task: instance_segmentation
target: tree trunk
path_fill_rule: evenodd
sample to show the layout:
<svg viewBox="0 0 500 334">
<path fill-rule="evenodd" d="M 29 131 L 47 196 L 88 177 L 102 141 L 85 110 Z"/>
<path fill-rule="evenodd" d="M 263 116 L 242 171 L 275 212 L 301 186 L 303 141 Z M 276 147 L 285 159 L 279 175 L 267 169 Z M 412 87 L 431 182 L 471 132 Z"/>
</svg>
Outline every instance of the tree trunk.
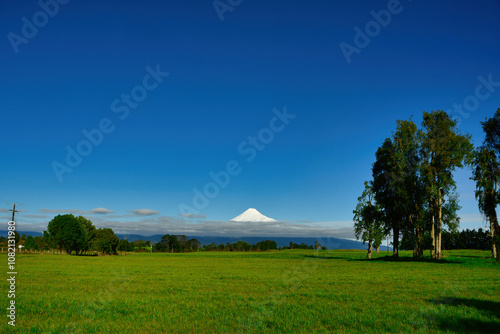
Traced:
<svg viewBox="0 0 500 334">
<path fill-rule="evenodd" d="M 368 249 L 367 258 L 370 259 L 372 258 L 372 240 L 369 240 Z"/>
<path fill-rule="evenodd" d="M 441 247 L 441 238 L 442 218 L 442 201 L 441 196 L 440 196 L 437 201 L 437 215 L 435 223 L 436 223 L 435 232 L 435 241 L 436 245 L 435 250 L 435 257 L 436 259 L 440 259 L 442 258 Z"/>
<path fill-rule="evenodd" d="M 499 236 L 498 233 L 500 230 L 498 225 L 498 221 L 495 209 L 495 206 L 493 206 L 489 213 L 490 229 L 490 234 L 492 241 L 492 254 L 493 258 L 499 259 L 500 257 L 499 250 L 500 252 L 500 243 L 498 239 Z"/>
<path fill-rule="evenodd" d="M 399 243 L 399 227 L 395 227 L 394 229 L 393 227 L 393 257 L 398 257 Z"/>
<path fill-rule="evenodd" d="M 376 248 L 376 253 L 379 253 L 380 246 L 379 244 Z"/>
<path fill-rule="evenodd" d="M 412 215 L 410 215 L 409 218 L 410 226 L 412 227 L 413 251 L 413 256 L 414 258 L 418 257 L 418 247 L 417 232 L 417 228 Z M 413 227 L 414 226 L 416 227 Z"/>
<path fill-rule="evenodd" d="M 497 220 L 497 222 L 495 228 L 495 238 L 494 242 L 496 243 L 496 248 L 497 252 L 496 255 L 497 255 L 496 259 L 500 262 L 500 227 Z"/>
<path fill-rule="evenodd" d="M 442 215 L 441 198 L 439 197 L 438 199 L 434 200 L 434 204 L 432 210 L 432 218 L 433 218 L 431 234 L 432 238 L 432 259 L 441 259 L 441 225 Z"/>
<path fill-rule="evenodd" d="M 498 255 L 497 250 L 495 236 L 495 223 L 492 218 L 491 216 L 490 218 L 490 234 L 492 241 L 492 256 L 493 258 L 497 258 Z"/>
<path fill-rule="evenodd" d="M 416 227 L 415 231 L 416 235 L 416 256 L 418 257 L 422 257 L 423 255 L 422 237 L 422 233 L 420 227 Z"/>
<path fill-rule="evenodd" d="M 436 248 L 435 231 L 435 216 L 433 213 L 431 228 L 432 247 L 431 252 L 431 256 L 434 260 L 436 257 Z"/>
</svg>

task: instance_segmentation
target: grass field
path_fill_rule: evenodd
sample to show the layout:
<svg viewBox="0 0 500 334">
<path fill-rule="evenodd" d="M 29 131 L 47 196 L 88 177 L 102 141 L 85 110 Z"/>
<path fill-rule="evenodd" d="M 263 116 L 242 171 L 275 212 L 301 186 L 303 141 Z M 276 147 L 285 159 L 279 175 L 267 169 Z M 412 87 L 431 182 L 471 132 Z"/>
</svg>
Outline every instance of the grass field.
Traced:
<svg viewBox="0 0 500 334">
<path fill-rule="evenodd" d="M 385 252 L 374 254 L 374 260 L 366 261 L 364 251 L 323 251 L 318 254 L 308 250 L 289 250 L 277 252 L 245 253 L 214 252 L 179 254 L 134 254 L 125 256 L 85 257 L 59 255 L 17 254 L 16 309 L 16 328 L 7 325 L 8 285 L 3 279 L 1 301 L 4 310 L 2 332 L 11 333 L 228 333 L 242 332 L 263 333 L 409 333 L 448 332 L 472 333 L 477 332 L 500 333 L 500 265 L 493 262 L 486 251 L 445 251 L 446 259 L 440 262 L 429 260 L 414 262 L 405 251 L 400 261 L 388 261 Z M 7 265 L 7 257 L 3 253 L 0 258 Z"/>
</svg>

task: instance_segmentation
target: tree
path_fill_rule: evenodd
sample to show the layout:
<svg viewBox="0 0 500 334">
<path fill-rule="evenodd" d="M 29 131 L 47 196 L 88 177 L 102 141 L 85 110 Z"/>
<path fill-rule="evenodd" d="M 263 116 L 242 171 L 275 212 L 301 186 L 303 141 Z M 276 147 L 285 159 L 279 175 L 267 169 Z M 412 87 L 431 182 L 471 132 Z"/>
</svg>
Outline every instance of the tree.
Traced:
<svg viewBox="0 0 500 334">
<path fill-rule="evenodd" d="M 46 249 L 56 248 L 57 246 L 53 240 L 48 232 L 49 231 L 43 231 L 42 241 Z"/>
<path fill-rule="evenodd" d="M 47 245 L 45 244 L 42 236 L 35 236 L 34 239 L 36 245 L 36 249 L 40 250 L 44 250 L 48 249 Z"/>
<path fill-rule="evenodd" d="M 30 235 L 26 237 L 26 240 L 24 244 L 24 248 L 27 250 L 33 250 L 37 249 L 37 245 L 33 236 Z"/>
<path fill-rule="evenodd" d="M 365 182 L 365 188 L 362 194 L 358 199 L 358 203 L 356 209 L 353 211 L 355 224 L 354 226 L 356 239 L 362 239 L 363 243 L 368 242 L 368 249 L 367 258 L 371 260 L 372 252 L 372 247 L 374 242 L 379 245 L 380 245 L 384 236 L 384 231 L 381 219 L 381 214 L 377 206 L 374 202 L 374 196 L 372 186 L 372 182 Z M 317 243 L 316 248 L 317 250 L 320 243 Z"/>
<path fill-rule="evenodd" d="M 130 251 L 132 250 L 131 245 L 128 241 L 127 239 L 121 239 L 119 242 L 117 250 L 125 252 Z"/>
<path fill-rule="evenodd" d="M 500 169 L 499 165 L 500 159 L 500 109 L 498 109 L 494 117 L 486 120 L 485 122 L 481 122 L 484 131 L 486 135 L 485 140 L 482 146 L 475 150 L 472 164 L 473 168 L 473 176 L 470 178 L 476 182 L 475 196 L 478 202 L 479 210 L 490 223 L 490 235 L 492 248 L 492 256 L 497 259 L 500 259 L 500 229 L 496 212 L 497 205 L 500 204 L 500 193 L 499 189 L 500 183 Z"/>
<path fill-rule="evenodd" d="M 21 238 L 20 234 L 16 231 L 14 231 L 14 236 L 15 244 L 18 245 Z"/>
<path fill-rule="evenodd" d="M 165 244 L 160 241 L 154 244 L 154 246 L 155 250 L 159 252 L 164 252 L 166 248 L 165 249 Z M 118 249 L 121 250 L 122 246 L 122 241 L 125 241 L 123 240 L 124 239 L 120 240 L 120 241 Z"/>
<path fill-rule="evenodd" d="M 2 236 L 0 236 L 0 247 L 9 247 L 7 246 L 8 244 L 8 239 L 6 237 Z"/>
<path fill-rule="evenodd" d="M 187 249 L 190 251 L 197 251 L 201 248 L 201 244 L 197 239 L 191 238 L 193 239 L 189 239 L 187 243 Z"/>
<path fill-rule="evenodd" d="M 395 189 L 396 195 L 402 216 L 399 218 L 402 222 L 402 228 L 407 229 L 412 239 L 413 247 L 413 257 L 419 257 L 423 256 L 422 234 L 425 223 L 423 218 L 425 203 L 425 185 L 421 176 L 421 167 L 422 159 L 420 153 L 420 149 L 423 135 L 421 131 L 417 129 L 417 125 L 411 120 L 397 120 L 397 130 L 393 137 L 393 141 L 395 149 L 395 164 L 392 173 L 393 178 L 392 185 Z"/>
<path fill-rule="evenodd" d="M 81 216 L 76 217 L 76 218 L 82 226 L 84 230 L 85 234 L 85 239 L 84 244 L 82 250 L 84 252 L 88 251 L 93 240 L 95 238 L 96 228 L 90 220 L 82 216 Z"/>
<path fill-rule="evenodd" d="M 180 244 L 178 240 L 176 235 L 168 235 L 167 233 L 167 242 L 168 240 L 169 249 L 173 254 L 175 250 L 176 251 L 179 252 L 180 248 Z"/>
<path fill-rule="evenodd" d="M 92 248 L 98 251 L 102 252 L 106 254 L 117 254 L 117 249 L 119 242 L 119 238 L 115 234 L 112 229 L 108 228 L 98 228 L 95 233 L 95 237 L 92 242 Z"/>
<path fill-rule="evenodd" d="M 267 251 L 267 250 L 276 249 L 278 248 L 276 242 L 271 240 L 263 240 L 265 241 L 261 241 L 255 244 L 255 248 L 258 250 Z"/>
<path fill-rule="evenodd" d="M 178 249 L 177 247 L 178 252 L 183 252 L 187 249 L 188 245 L 188 240 L 186 236 L 184 235 L 176 235 L 178 243 Z"/>
<path fill-rule="evenodd" d="M 376 160 L 372 168 L 373 179 L 371 187 L 374 194 L 374 198 L 379 207 L 386 230 L 392 229 L 393 233 L 393 256 L 398 258 L 398 249 L 400 232 L 403 227 L 403 218 L 404 216 L 402 204 L 397 190 L 401 179 L 400 174 L 397 170 L 397 154 L 396 147 L 390 138 L 386 138 L 382 146 L 377 149 L 376 154 Z"/>
<path fill-rule="evenodd" d="M 250 244 L 244 241 L 237 241 L 235 244 L 235 249 L 238 251 L 249 251 L 251 247 Z"/>
<path fill-rule="evenodd" d="M 65 250 L 69 255 L 73 251 L 77 252 L 83 249 L 85 241 L 85 233 L 84 229 L 78 220 L 71 214 L 67 214 L 65 215 L 58 215 L 51 220 L 48 225 L 48 231 L 51 238 L 60 250 Z"/>
<path fill-rule="evenodd" d="M 491 148 L 496 152 L 497 156 L 500 156 L 500 107 L 496 112 L 494 116 L 481 123 L 484 133 L 485 131 L 485 136 L 484 145 Z"/>
<path fill-rule="evenodd" d="M 429 199 L 430 210 L 432 214 L 432 228 L 431 235 L 433 243 L 432 257 L 438 259 L 442 258 L 441 249 L 441 236 L 443 217 L 443 207 L 445 196 L 454 190 L 455 184 L 452 173 L 457 167 L 462 168 L 464 162 L 470 159 L 473 148 L 470 135 L 462 135 L 457 131 L 457 120 L 452 120 L 446 112 L 439 110 L 430 112 L 424 112 L 422 125 L 424 129 L 424 135 L 422 145 L 422 156 L 424 160 L 422 170 L 427 192 Z"/>
<path fill-rule="evenodd" d="M 318 240 L 316 240 L 315 245 L 316 252 L 318 253 L 318 251 L 321 245 L 320 244 Z"/>
</svg>

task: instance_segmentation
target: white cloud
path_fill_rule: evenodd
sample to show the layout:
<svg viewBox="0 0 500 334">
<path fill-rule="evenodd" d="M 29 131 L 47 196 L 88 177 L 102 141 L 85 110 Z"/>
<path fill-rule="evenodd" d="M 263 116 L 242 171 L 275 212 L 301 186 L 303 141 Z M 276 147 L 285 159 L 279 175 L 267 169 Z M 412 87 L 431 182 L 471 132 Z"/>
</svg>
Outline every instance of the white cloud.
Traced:
<svg viewBox="0 0 500 334">
<path fill-rule="evenodd" d="M 99 208 L 91 209 L 89 213 L 94 214 L 108 214 L 113 213 L 115 212 L 106 208 L 101 207 Z"/>
<path fill-rule="evenodd" d="M 153 215 L 158 215 L 160 214 L 159 211 L 147 209 L 138 209 L 131 211 L 136 215 L 148 216 Z"/>
<path fill-rule="evenodd" d="M 206 216 L 202 214 L 197 214 L 189 213 L 185 214 L 179 213 L 179 215 L 186 218 L 193 219 L 197 218 L 198 219 L 202 219 L 206 218 Z"/>
<path fill-rule="evenodd" d="M 310 237 L 354 239 L 353 221 L 321 222 L 287 222 L 283 221 L 269 222 L 246 222 L 224 221 L 213 221 L 201 220 L 202 215 L 191 214 L 188 221 L 184 217 L 159 216 L 159 211 L 147 209 L 138 209 L 124 215 L 113 214 L 100 214 L 89 217 L 97 228 L 111 228 L 118 234 L 138 234 L 146 236 L 161 234 L 178 234 L 204 236 L 220 236 L 243 237 L 247 236 L 270 237 Z M 45 213 L 50 213 L 47 217 L 33 215 L 29 217 L 25 216 L 23 221 L 19 221 L 20 230 L 40 232 L 47 229 L 48 220 L 52 219 L 51 214 L 75 212 L 84 213 L 78 210 L 57 210 L 41 209 Z"/>
<path fill-rule="evenodd" d="M 178 234 L 204 236 L 224 236 L 241 237 L 248 236 L 289 237 L 306 237 L 339 238 L 354 239 L 354 234 L 352 222 L 322 222 L 316 223 L 312 222 L 305 224 L 297 224 L 285 222 L 251 222 L 217 221 L 187 221 L 181 218 L 162 216 L 158 217 L 149 217 L 138 221 L 104 220 L 96 224 L 97 227 L 108 227 L 113 229 L 116 233 L 127 234 L 141 234 L 145 236 L 157 234 Z"/>
<path fill-rule="evenodd" d="M 49 217 L 50 216 L 44 215 L 24 215 L 20 218 L 33 218 L 38 219 L 36 218 L 41 218 L 45 219 Z"/>
</svg>

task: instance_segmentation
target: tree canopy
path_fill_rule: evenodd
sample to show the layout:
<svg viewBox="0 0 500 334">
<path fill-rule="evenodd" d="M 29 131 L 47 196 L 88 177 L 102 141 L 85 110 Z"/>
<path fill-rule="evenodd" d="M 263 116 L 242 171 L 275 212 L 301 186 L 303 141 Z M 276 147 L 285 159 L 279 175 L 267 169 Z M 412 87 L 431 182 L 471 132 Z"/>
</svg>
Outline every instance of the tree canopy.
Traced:
<svg viewBox="0 0 500 334">
<path fill-rule="evenodd" d="M 500 203 L 500 168 L 499 164 L 500 160 L 500 109 L 498 109 L 493 117 L 481 122 L 483 130 L 485 133 L 485 139 L 482 146 L 478 147 L 474 152 L 472 164 L 473 172 L 471 179 L 476 182 L 475 196 L 478 202 L 478 206 L 485 219 L 490 222 L 490 233 L 492 248 L 492 256 L 500 260 L 500 229 L 496 212 L 496 208 Z"/>
<path fill-rule="evenodd" d="M 380 245 L 385 235 L 382 220 L 382 214 L 375 202 L 373 193 L 372 182 L 365 181 L 365 188 L 362 194 L 358 199 L 358 203 L 356 209 L 353 211 L 355 224 L 354 227 L 355 235 L 357 239 L 361 239 L 363 243 L 368 242 L 368 249 L 367 258 L 371 259 L 373 243 Z M 320 248 L 318 244 L 316 248 Z"/>
<path fill-rule="evenodd" d="M 375 161 L 372 167 L 372 189 L 375 201 L 373 205 L 379 208 L 386 231 L 391 229 L 393 237 L 393 255 L 398 257 L 399 238 L 401 234 L 412 240 L 415 258 L 423 255 L 423 235 L 430 227 L 433 244 L 432 257 L 441 258 L 441 235 L 443 223 L 452 231 L 458 227 L 459 219 L 457 212 L 460 208 L 458 204 L 458 196 L 455 192 L 456 185 L 452 173 L 471 161 L 473 146 L 469 135 L 460 133 L 457 128 L 457 121 L 452 119 L 445 111 L 423 112 L 422 130 L 411 120 L 397 120 L 396 132 L 390 138 L 386 138 L 375 154 Z M 363 218 L 362 212 L 357 208 L 355 212 L 355 227 L 361 235 Z"/>
<path fill-rule="evenodd" d="M 85 232 L 83 227 L 79 221 L 71 214 L 67 214 L 65 215 L 58 215 L 51 220 L 48 225 L 48 231 L 51 238 L 58 248 L 65 251 L 69 254 L 74 251 L 78 253 L 80 251 L 85 248 Z"/>
</svg>

